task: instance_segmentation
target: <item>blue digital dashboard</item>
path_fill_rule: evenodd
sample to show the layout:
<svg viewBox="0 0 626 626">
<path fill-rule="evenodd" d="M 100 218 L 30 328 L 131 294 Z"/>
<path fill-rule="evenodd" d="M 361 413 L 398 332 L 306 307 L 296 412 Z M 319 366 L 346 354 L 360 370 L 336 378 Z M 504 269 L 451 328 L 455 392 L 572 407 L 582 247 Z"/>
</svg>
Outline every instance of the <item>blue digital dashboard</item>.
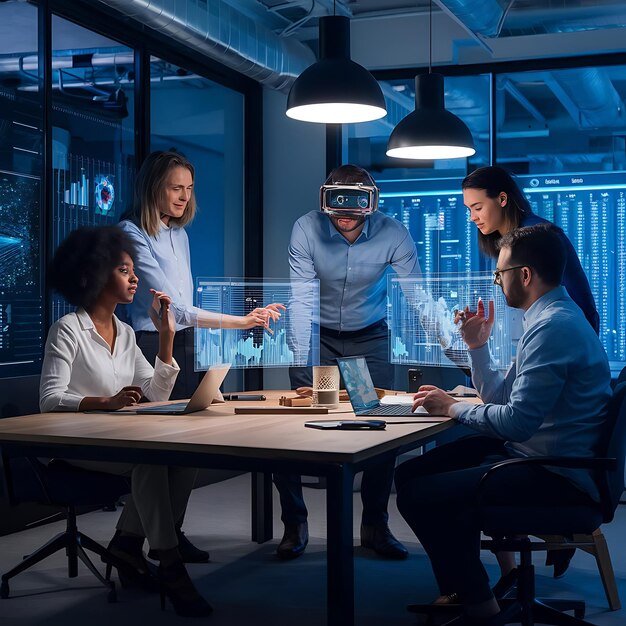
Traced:
<svg viewBox="0 0 626 626">
<path fill-rule="evenodd" d="M 523 189 L 535 213 L 559 225 L 570 238 L 588 278 L 601 320 L 600 338 L 611 361 L 626 362 L 626 320 L 622 314 L 626 307 L 626 172 L 550 174 L 517 177 L 518 183 Z M 379 180 L 381 211 L 399 220 L 407 227 L 417 245 L 421 269 L 424 274 L 465 274 L 493 270 L 493 261 L 479 254 L 476 230 L 463 203 L 461 187 L 462 178 L 413 180 Z"/>
</svg>

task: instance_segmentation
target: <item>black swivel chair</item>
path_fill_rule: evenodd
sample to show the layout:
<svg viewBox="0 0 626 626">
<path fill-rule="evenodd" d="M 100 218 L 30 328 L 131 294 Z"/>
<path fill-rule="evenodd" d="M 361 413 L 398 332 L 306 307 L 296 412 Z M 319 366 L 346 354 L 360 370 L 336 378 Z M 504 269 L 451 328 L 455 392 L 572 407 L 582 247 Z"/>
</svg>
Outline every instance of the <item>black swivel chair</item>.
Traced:
<svg viewBox="0 0 626 626">
<path fill-rule="evenodd" d="M 593 626 L 584 620 L 585 605 L 582 601 L 536 598 L 534 570 L 532 559 L 532 552 L 546 550 L 546 542 L 533 542 L 528 536 L 557 535 L 568 537 L 579 535 L 590 535 L 603 524 L 612 520 L 624 488 L 624 475 L 626 452 L 626 383 L 620 383 L 615 389 L 611 403 L 604 438 L 598 450 L 602 458 L 581 459 L 558 457 L 542 457 L 510 459 L 497 464 L 485 473 L 479 486 L 477 497 L 481 512 L 483 533 L 491 538 L 482 542 L 482 548 L 494 551 L 513 551 L 521 553 L 516 597 L 498 600 L 502 610 L 498 624 L 520 623 L 524 626 L 533 626 L 535 622 L 560 626 Z M 505 471 L 511 464 L 533 464 L 553 467 L 586 468 L 594 471 L 600 494 L 600 502 L 587 505 L 560 505 L 556 493 L 553 506 L 526 507 L 511 505 L 492 505 L 481 500 L 481 488 L 496 472 Z M 446 626 L 463 625 L 463 617 L 451 615 L 459 610 L 453 605 L 439 605 L 409 605 L 408 611 L 434 617 L 453 618 L 446 622 Z M 562 611 L 574 611 L 573 617 Z"/>
<path fill-rule="evenodd" d="M 626 382 L 626 367 L 624 367 L 620 372 L 620 373 L 617 378 L 612 380 L 611 383 L 614 388 L 618 386 L 620 384 L 624 382 Z"/>
<path fill-rule="evenodd" d="M 108 602 L 116 602 L 115 582 L 105 579 L 92 562 L 85 550 L 89 550 L 99 556 L 106 562 L 115 565 L 116 560 L 105 548 L 78 530 L 76 519 L 76 507 L 106 506 L 116 502 L 121 496 L 130 492 L 130 482 L 127 478 L 99 472 L 85 470 L 71 465 L 62 460 L 54 459 L 45 464 L 33 457 L 11 457 L 3 452 L 2 456 L 9 498 L 12 505 L 24 502 L 35 502 L 62 507 L 65 511 L 67 522 L 65 531 L 58 534 L 9 571 L 2 575 L 0 587 L 0 598 L 9 598 L 9 580 L 57 551 L 65 549 L 68 560 L 68 578 L 77 577 L 79 558 L 98 580 L 109 589 Z"/>
</svg>

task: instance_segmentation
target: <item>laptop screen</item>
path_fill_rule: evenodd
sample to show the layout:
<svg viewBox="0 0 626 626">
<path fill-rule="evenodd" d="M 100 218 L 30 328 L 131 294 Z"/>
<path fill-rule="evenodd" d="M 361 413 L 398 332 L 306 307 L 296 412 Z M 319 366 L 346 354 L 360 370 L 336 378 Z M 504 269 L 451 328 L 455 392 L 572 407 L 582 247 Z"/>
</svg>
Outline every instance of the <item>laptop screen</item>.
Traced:
<svg viewBox="0 0 626 626">
<path fill-rule="evenodd" d="M 380 403 L 371 378 L 365 357 L 337 358 L 339 366 L 353 409 L 357 413 L 377 407 Z"/>
</svg>

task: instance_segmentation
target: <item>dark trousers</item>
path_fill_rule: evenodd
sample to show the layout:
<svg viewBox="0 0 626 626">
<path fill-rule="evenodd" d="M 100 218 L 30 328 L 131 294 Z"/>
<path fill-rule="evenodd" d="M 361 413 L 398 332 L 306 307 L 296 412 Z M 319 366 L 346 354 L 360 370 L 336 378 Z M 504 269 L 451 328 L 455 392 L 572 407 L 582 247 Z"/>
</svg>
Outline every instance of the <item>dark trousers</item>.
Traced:
<svg viewBox="0 0 626 626">
<path fill-rule="evenodd" d="M 479 510 L 475 503 L 476 489 L 483 474 L 498 461 L 509 458 L 504 442 L 484 436 L 471 436 L 436 448 L 399 466 L 396 471 L 397 501 L 398 508 L 428 554 L 441 594 L 458 593 L 462 603 L 473 604 L 489 600 L 492 596 L 487 574 L 480 560 L 480 544 L 481 532 Z M 556 493 L 560 503 L 589 503 L 589 497 L 565 478 L 542 467 L 519 466 L 500 471 L 487 482 L 482 491 L 486 503 L 498 505 L 515 504 L 532 506 L 553 505 Z"/>
<path fill-rule="evenodd" d="M 194 328 L 190 327 L 176 332 L 173 349 L 173 355 L 180 368 L 178 376 L 170 397 L 173 400 L 187 399 L 191 397 L 198 385 L 204 372 L 194 372 L 195 363 Z M 154 366 L 159 349 L 159 333 L 155 331 L 137 331 L 136 336 L 137 344 L 150 364 Z"/>
<path fill-rule="evenodd" d="M 382 320 L 372 325 L 359 331 L 340 332 L 320 327 L 320 365 L 337 365 L 336 359 L 340 357 L 365 356 L 374 386 L 386 389 L 392 389 L 394 384 L 394 369 L 389 360 L 389 350 L 388 327 L 386 321 Z M 289 371 L 291 385 L 292 389 L 312 385 L 312 369 L 308 367 L 292 367 Z"/>
<path fill-rule="evenodd" d="M 390 389 L 393 385 L 393 367 L 389 362 L 388 328 L 384 320 L 359 331 L 343 333 L 324 328 L 320 328 L 320 365 L 336 365 L 336 358 L 346 356 L 365 356 L 375 386 Z M 361 486 L 361 496 L 363 504 L 362 522 L 367 525 L 386 524 L 388 519 L 387 505 L 392 486 L 396 454 L 392 453 L 374 468 L 364 471 Z M 279 492 L 282 511 L 281 518 L 285 525 L 306 522 L 308 512 L 304 501 L 300 475 L 274 474 L 274 482 Z M 290 368 L 290 379 L 292 388 L 312 385 L 312 368 Z"/>
</svg>

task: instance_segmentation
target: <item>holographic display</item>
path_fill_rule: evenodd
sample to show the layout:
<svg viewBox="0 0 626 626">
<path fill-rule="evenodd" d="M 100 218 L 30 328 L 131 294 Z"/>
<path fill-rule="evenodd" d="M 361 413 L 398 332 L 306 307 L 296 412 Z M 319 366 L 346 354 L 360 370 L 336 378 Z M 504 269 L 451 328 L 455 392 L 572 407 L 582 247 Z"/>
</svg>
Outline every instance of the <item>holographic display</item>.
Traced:
<svg viewBox="0 0 626 626">
<path fill-rule="evenodd" d="M 130 189 L 134 174 L 132 169 L 113 162 L 109 162 L 63 151 L 54 152 L 53 162 L 55 166 L 53 173 L 54 196 L 52 234 L 53 252 L 71 231 L 84 226 L 114 225 L 118 222 L 122 211 L 121 190 Z M 56 294 L 52 298 L 52 316 L 54 321 L 75 309 Z"/>
<path fill-rule="evenodd" d="M 113 183 L 111 181 L 109 176 L 100 175 L 96 177 L 95 192 L 95 209 L 97 214 L 108 215 L 112 210 L 115 197 L 115 192 Z"/>
<path fill-rule="evenodd" d="M 0 376 L 13 376 L 38 372 L 42 355 L 43 309 L 41 303 L 40 212 L 40 181 L 38 177 L 0 170 Z"/>
<path fill-rule="evenodd" d="M 214 329 L 196 328 L 195 339 L 195 370 L 204 370 L 216 363 L 230 363 L 232 368 L 307 366 L 319 364 L 319 280 L 259 280 L 224 278 L 197 278 L 196 283 L 196 306 L 205 310 L 228 315 L 245 316 L 256 308 L 260 308 L 272 303 L 282 303 L 287 307 L 279 320 L 270 322 L 272 333 L 263 328 L 239 329 L 218 328 Z"/>
<path fill-rule="evenodd" d="M 569 173 L 518 176 L 517 180 L 529 201 L 533 212 L 553 222 L 562 228 L 573 244 L 589 281 L 601 321 L 600 337 L 610 360 L 620 367 L 626 363 L 626 317 L 622 314 L 626 307 L 626 172 Z M 476 228 L 469 220 L 469 214 L 463 203 L 461 186 L 462 178 L 412 180 L 379 180 L 380 195 L 379 210 L 401 221 L 408 229 L 416 243 L 421 269 L 425 275 L 460 273 L 469 276 L 476 272 L 495 269 L 495 262 L 479 254 Z"/>
<path fill-rule="evenodd" d="M 470 276 L 463 274 L 443 274 L 424 276 L 400 277 L 394 274 L 388 275 L 388 322 L 390 330 L 390 362 L 395 364 L 433 366 L 453 366 L 470 367 L 469 353 L 454 322 L 455 312 L 468 306 L 475 312 L 479 297 L 484 302 L 486 310 L 490 299 L 495 301 L 495 322 L 488 345 L 495 365 L 498 369 L 506 369 L 510 365 L 513 354 L 513 344 L 511 338 L 511 310 L 507 306 L 501 289 L 493 284 L 493 275 L 484 273 Z"/>
</svg>

